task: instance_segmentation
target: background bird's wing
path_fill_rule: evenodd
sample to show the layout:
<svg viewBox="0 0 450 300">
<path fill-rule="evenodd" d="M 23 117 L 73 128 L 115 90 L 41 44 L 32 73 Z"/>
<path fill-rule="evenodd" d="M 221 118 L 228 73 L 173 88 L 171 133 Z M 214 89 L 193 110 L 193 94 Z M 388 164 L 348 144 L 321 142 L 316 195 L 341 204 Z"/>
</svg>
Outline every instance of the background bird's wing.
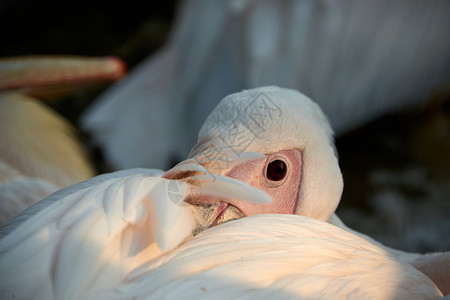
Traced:
<svg viewBox="0 0 450 300">
<path fill-rule="evenodd" d="M 65 119 L 37 100 L 24 95 L 8 93 L 0 96 L 0 139 L 2 143 L 0 150 L 0 161 L 6 162 L 12 167 L 27 177 L 38 178 L 45 180 L 59 188 L 63 188 L 76 183 L 93 177 L 95 173 L 79 140 L 75 128 Z"/>
<path fill-rule="evenodd" d="M 236 77 L 232 71 L 228 72 L 226 78 L 217 69 L 216 53 L 224 54 L 228 57 L 227 51 L 233 50 L 232 45 L 225 47 L 221 41 L 227 27 L 226 19 L 227 3 L 220 1 L 196 1 L 183 4 L 183 13 L 177 21 L 176 28 L 166 45 L 156 54 L 149 57 L 137 67 L 124 79 L 100 96 L 84 114 L 81 123 L 83 129 L 92 133 L 95 143 L 101 146 L 108 161 L 117 169 L 130 168 L 140 166 L 166 169 L 175 161 L 183 159 L 189 152 L 204 119 L 221 98 L 232 92 L 236 92 L 234 83 Z M 239 69 L 228 61 L 221 61 L 219 65 Z M 191 95 L 192 87 L 202 85 L 202 92 L 196 91 Z M 201 31 L 202 37 L 198 39 L 199 29 L 206 26 L 209 30 Z M 209 70 L 215 70 L 215 75 L 204 75 Z M 239 57 L 234 50 L 231 56 Z M 199 14 L 199 11 L 209 11 L 205 14 Z M 185 112 L 193 112 L 188 117 Z M 186 127 L 186 119 L 190 125 Z M 153 152 L 149 157 L 148 151 Z M 218 97 L 216 91 L 220 90 Z"/>
<path fill-rule="evenodd" d="M 168 167 L 170 159 L 168 153 L 184 157 L 195 140 L 201 124 L 218 102 L 227 95 L 245 89 L 268 85 L 275 85 L 299 90 L 316 101 L 328 116 L 334 131 L 340 135 L 389 112 L 423 103 L 435 89 L 443 89 L 448 84 L 450 44 L 447 39 L 450 7 L 448 1 L 396 1 L 395 5 L 387 1 L 366 2 L 292 1 L 192 1 L 183 2 L 169 42 L 158 54 L 148 58 L 126 78 L 102 95 L 86 113 L 82 122 L 84 129 L 92 132 L 97 142 L 106 153 L 108 160 L 117 168 L 127 168 L 142 165 Z M 140 150 L 143 142 L 152 144 L 154 156 Z M 122 155 L 131 151 L 136 155 Z M 177 136 L 168 141 L 166 136 Z"/>
<path fill-rule="evenodd" d="M 47 181 L 39 178 L 27 177 L 17 171 L 17 170 L 6 163 L 0 160 L 0 226 L 6 224 L 7 222 L 33 204 L 58 190 L 58 187 Z"/>
<path fill-rule="evenodd" d="M 4 227 L 0 233 L 3 237 L 0 241 L 0 298 L 67 299 L 79 298 L 94 289 L 104 289 L 118 284 L 129 271 L 161 252 L 177 245 L 190 234 L 192 229 L 189 225 L 192 220 L 191 208 L 176 201 L 181 199 L 187 185 L 179 185 L 177 190 L 172 192 L 179 196 L 173 202 L 168 194 L 167 180 L 159 177 L 163 172 L 153 170 L 135 169 L 103 175 L 60 191 L 31 207 Z"/>
<path fill-rule="evenodd" d="M 4 225 L 8 220 L 17 215 L 25 209 L 48 196 L 57 190 L 90 178 L 94 175 L 94 171 L 81 144 L 78 139 L 76 130 L 66 120 L 37 100 L 24 95 L 13 93 L 0 94 L 0 139 L 1 143 L 0 152 L 0 226 Z"/>
<path fill-rule="evenodd" d="M 176 111 L 178 107 L 171 98 L 174 92 L 173 85 L 169 79 L 174 71 L 175 53 L 170 47 L 145 62 L 130 73 L 126 80 L 120 82 L 105 93 L 98 100 L 84 115 L 82 121 L 82 129 L 92 131 L 93 143 L 99 145 L 108 145 L 102 149 L 106 159 L 117 169 L 131 168 L 138 166 L 162 168 L 163 169 L 169 166 L 165 163 L 177 155 L 179 160 L 183 158 L 173 145 L 172 139 L 160 137 L 176 136 L 177 125 Z M 135 142 L 137 138 L 141 141 L 137 148 Z M 150 150 L 152 155 L 147 155 Z"/>
</svg>

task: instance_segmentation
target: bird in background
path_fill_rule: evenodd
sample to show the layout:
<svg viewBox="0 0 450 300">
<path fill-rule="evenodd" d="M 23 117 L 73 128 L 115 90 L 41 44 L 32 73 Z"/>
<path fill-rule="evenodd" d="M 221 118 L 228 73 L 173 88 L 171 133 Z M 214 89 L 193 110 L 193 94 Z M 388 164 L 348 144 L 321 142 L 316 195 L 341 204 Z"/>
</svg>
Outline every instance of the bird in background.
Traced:
<svg viewBox="0 0 450 300">
<path fill-rule="evenodd" d="M 98 84 L 113 81 L 123 76 L 124 70 L 123 63 L 115 58 L 94 58 L 67 56 L 28 56 L 24 57 L 0 58 L 0 206 L 0 226 L 27 208 L 58 190 L 93 177 L 95 172 L 77 135 L 76 129 L 60 115 L 41 102 L 42 99 L 54 98 Z"/>
<path fill-rule="evenodd" d="M 247 297 L 276 294 L 286 298 L 306 296 L 323 297 L 338 293 L 344 297 L 360 298 L 364 290 L 374 299 L 423 297 L 436 300 L 449 292 L 448 267 L 450 261 L 449 252 L 426 255 L 407 253 L 389 248 L 347 228 L 334 213 L 341 197 L 343 182 L 333 141 L 333 132 L 319 106 L 297 91 L 272 86 L 244 91 L 224 98 L 206 120 L 198 136 L 198 140 L 187 159 L 165 172 L 160 170 L 134 169 L 102 175 L 62 190 L 26 210 L 0 230 L 0 293 L 3 298 L 70 299 L 85 298 L 110 299 L 147 298 L 157 295 L 178 298 L 201 295 L 205 297 L 228 298 L 232 295 Z M 301 272 L 291 266 L 301 267 Z"/>
<path fill-rule="evenodd" d="M 299 90 L 319 104 L 329 118 L 334 131 L 339 135 L 349 131 L 387 113 L 421 104 L 435 92 L 447 87 L 450 82 L 450 41 L 447 36 L 450 28 L 450 1 L 409 0 L 387 1 L 296 1 L 248 0 L 222 1 L 188 0 L 181 3 L 172 34 L 160 51 L 146 59 L 125 78 L 100 96 L 84 115 L 81 122 L 82 128 L 92 134 L 94 144 L 99 145 L 109 163 L 117 169 L 136 167 L 167 168 L 187 155 L 205 118 L 223 96 L 245 89 L 268 85 L 274 85 Z"/>
</svg>

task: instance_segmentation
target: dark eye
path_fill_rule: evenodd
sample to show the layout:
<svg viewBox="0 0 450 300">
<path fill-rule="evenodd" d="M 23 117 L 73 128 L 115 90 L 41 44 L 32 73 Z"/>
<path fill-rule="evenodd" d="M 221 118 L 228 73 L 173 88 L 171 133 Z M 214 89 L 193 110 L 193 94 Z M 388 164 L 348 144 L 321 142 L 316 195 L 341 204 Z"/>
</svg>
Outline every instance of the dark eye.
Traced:
<svg viewBox="0 0 450 300">
<path fill-rule="evenodd" d="M 283 161 L 279 160 L 273 160 L 267 167 L 267 172 L 266 176 L 268 180 L 275 181 L 279 181 L 285 178 L 285 177 L 287 173 L 287 167 L 285 163 Z"/>
</svg>

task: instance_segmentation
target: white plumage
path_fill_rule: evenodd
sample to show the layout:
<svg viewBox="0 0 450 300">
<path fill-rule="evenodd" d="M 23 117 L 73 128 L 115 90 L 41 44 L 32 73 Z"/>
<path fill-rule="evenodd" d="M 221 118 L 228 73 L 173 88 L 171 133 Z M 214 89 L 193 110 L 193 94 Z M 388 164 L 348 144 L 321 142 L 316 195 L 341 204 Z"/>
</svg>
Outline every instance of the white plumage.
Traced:
<svg viewBox="0 0 450 300">
<path fill-rule="evenodd" d="M 225 174 L 236 165 L 235 161 L 247 152 L 259 152 L 266 155 L 289 149 L 297 149 L 301 154 L 301 168 L 290 167 L 301 174 L 298 199 L 295 213 L 326 221 L 330 220 L 340 200 L 343 188 L 343 181 L 334 144 L 333 132 L 326 117 L 321 110 L 319 106 L 304 95 L 295 90 L 285 89 L 274 86 L 268 86 L 243 91 L 229 95 L 222 100 L 207 118 L 198 134 L 198 143 L 193 149 L 189 156 L 198 162 L 206 164 L 220 160 L 220 166 L 213 165 L 208 170 L 213 174 Z"/>
<path fill-rule="evenodd" d="M 384 250 L 346 231 L 324 222 L 296 215 L 258 215 L 230 222 L 207 230 L 190 239 L 194 221 L 191 206 L 173 204 L 168 197 L 167 181 L 157 177 L 159 171 L 139 169 L 104 175 L 61 191 L 31 209 L 23 215 L 29 217 L 13 234 L 0 239 L 0 294 L 3 299 L 146 299 L 215 299 L 275 297 L 282 299 L 362 299 L 401 299 L 406 298 L 439 299 L 442 295 L 430 279 L 407 264 L 401 262 Z M 185 237 L 189 239 L 173 250 Z M 5 227 L 2 234 L 12 229 Z M 44 211 L 41 206 L 48 206 Z M 18 226 L 13 222 L 10 226 Z"/>
<path fill-rule="evenodd" d="M 390 111 L 420 103 L 435 91 L 450 83 L 450 42 L 447 37 L 450 29 L 450 6 L 448 1 L 407 0 L 387 1 L 295 1 L 249 0 L 217 1 L 191 0 L 182 3 L 179 16 L 167 44 L 156 54 L 148 58 L 130 73 L 129 77 L 112 88 L 99 98 L 84 116 L 83 127 L 92 133 L 96 143 L 101 146 L 109 163 L 119 169 L 139 166 L 165 168 L 173 161 L 179 160 L 186 156 L 204 119 L 223 96 L 244 89 L 267 85 L 277 85 L 302 91 L 320 105 L 328 117 L 334 130 L 339 134 L 356 127 Z"/>
<path fill-rule="evenodd" d="M 253 89 L 230 95 L 224 98 L 206 120 L 199 133 L 198 143 L 190 155 L 199 162 L 205 164 L 211 173 L 232 174 L 236 164 L 230 164 L 235 158 L 227 154 L 231 152 L 240 155 L 249 151 L 257 151 L 265 154 L 276 153 L 288 149 L 297 149 L 301 154 L 301 166 L 288 163 L 287 167 L 301 173 L 296 209 L 293 213 L 329 222 L 356 234 L 390 252 L 400 260 L 417 266 L 438 282 L 443 291 L 450 291 L 449 273 L 450 261 L 449 252 L 437 253 L 428 257 L 427 263 L 429 267 L 423 269 L 424 263 L 415 264 L 423 257 L 419 254 L 408 253 L 387 247 L 366 236 L 347 228 L 334 213 L 340 199 L 343 186 L 342 177 L 334 147 L 333 133 L 325 116 L 317 105 L 304 95 L 296 91 L 272 86 Z M 269 157 L 250 177 L 263 177 L 270 161 Z M 280 184 L 271 194 L 275 202 L 284 199 L 278 194 L 284 184 Z M 244 176 L 242 180 L 254 185 L 255 181 Z M 240 165 L 244 169 L 249 169 L 249 165 Z M 268 183 L 264 183 L 259 185 L 262 189 Z M 207 153 L 206 157 L 202 159 L 202 153 Z M 216 160 L 221 161 L 218 168 Z M 213 161 L 212 167 L 207 166 Z"/>
<path fill-rule="evenodd" d="M 1 141 L 0 152 L 0 226 L 5 224 L 9 220 L 31 205 L 60 189 L 92 177 L 95 173 L 76 135 L 75 129 L 63 118 L 35 99 L 21 94 L 9 93 L 0 95 L 0 137 Z"/>
<path fill-rule="evenodd" d="M 161 178 L 162 170 L 133 169 L 99 176 L 59 191 L 28 209 L 10 222 L 0 232 L 0 294 L 2 299 L 81 299 L 101 290 L 110 289 L 123 282 L 128 273 L 162 253 L 175 247 L 188 237 L 200 226 L 210 226 L 199 208 L 183 203 L 184 199 L 192 195 L 198 187 L 179 181 Z M 235 196 L 248 201 L 264 202 L 271 201 L 264 193 L 238 181 L 206 178 L 200 176 L 204 192 L 210 197 L 223 196 L 228 191 Z"/>
<path fill-rule="evenodd" d="M 4 227 L 0 233 L 0 291 L 2 298 L 32 295 L 36 298 L 51 299 L 96 298 L 119 299 L 159 297 L 176 298 L 180 296 L 231 297 L 235 294 L 244 297 L 279 295 L 288 297 L 340 295 L 360 297 L 367 292 L 375 298 L 413 295 L 419 297 L 426 294 L 432 299 L 440 296 L 440 292 L 426 276 L 396 259 L 409 260 L 421 256 L 404 254 L 388 248 L 384 249 L 322 221 L 328 221 L 346 228 L 333 214 L 342 190 L 342 180 L 333 146 L 332 133 L 325 117 L 316 104 L 296 91 L 271 87 L 265 87 L 227 96 L 210 115 L 199 133 L 199 140 L 188 159 L 166 172 L 142 169 L 123 171 L 101 176 L 60 191 L 29 209 Z M 304 217 L 264 215 L 246 218 L 210 229 L 216 225 L 230 219 L 256 214 L 272 203 L 284 203 L 284 194 L 295 203 L 294 210 L 290 212 L 320 219 L 316 221 Z M 284 161 L 283 177 L 265 178 L 273 161 Z M 292 186 L 284 186 L 292 178 L 299 181 Z M 214 276 L 210 286 L 205 286 L 208 276 Z M 204 232 L 194 238 L 190 237 L 200 231 Z M 260 269 L 264 258 L 266 268 Z M 303 272 L 293 267 L 298 265 Z"/>
<path fill-rule="evenodd" d="M 12 298 L 21 299 L 79 299 L 93 290 L 110 288 L 116 285 L 131 270 L 145 261 L 161 253 L 155 242 L 151 228 L 165 215 L 165 210 L 171 201 L 161 202 L 159 207 L 154 201 L 155 195 L 163 190 L 157 187 L 162 181 L 151 176 L 158 173 L 151 170 L 134 170 L 115 173 L 111 175 L 103 175 L 60 191 L 34 206 L 30 208 L 3 228 L 1 234 L 6 236 L 0 242 L 1 287 L 0 291 L 2 299 Z M 186 217 L 183 207 L 175 205 L 166 211 L 177 218 L 178 223 L 169 224 L 167 229 L 160 225 L 161 229 L 171 230 L 177 225 L 174 236 L 190 234 L 189 225 L 190 219 Z M 161 216 L 154 215 L 152 220 L 149 215 L 158 208 L 162 208 L 158 211 Z M 160 239 L 160 245 L 167 246 L 166 240 Z M 11 230 L 13 234 L 7 235 Z M 147 256 L 148 251 L 152 256 Z"/>
<path fill-rule="evenodd" d="M 256 215 L 223 224 L 203 232 L 176 248 L 145 264 L 128 275 L 124 283 L 107 292 L 95 295 L 96 299 L 145 299 L 149 297 L 160 299 L 410 299 L 438 299 L 442 296 L 431 280 L 406 263 L 401 263 L 382 249 L 348 232 L 327 223 L 301 216 L 291 215 Z"/>
</svg>

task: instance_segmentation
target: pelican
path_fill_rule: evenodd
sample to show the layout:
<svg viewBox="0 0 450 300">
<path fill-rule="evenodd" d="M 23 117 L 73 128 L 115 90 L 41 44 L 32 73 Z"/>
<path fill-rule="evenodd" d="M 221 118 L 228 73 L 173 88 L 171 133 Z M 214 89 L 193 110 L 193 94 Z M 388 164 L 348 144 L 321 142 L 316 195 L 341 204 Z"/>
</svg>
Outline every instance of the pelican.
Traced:
<svg viewBox="0 0 450 300">
<path fill-rule="evenodd" d="M 114 58 L 93 58 L 66 56 L 27 56 L 25 57 L 0 58 L 0 138 L 1 142 L 0 151 L 0 226 L 27 208 L 58 190 L 93 177 L 95 172 L 82 146 L 75 128 L 65 119 L 39 100 L 53 98 L 97 84 L 116 80 L 124 74 L 123 63 Z"/>
<path fill-rule="evenodd" d="M 218 173 L 232 178 L 241 180 L 266 192 L 275 200 L 268 205 L 257 205 L 236 201 L 229 203 L 227 209 L 236 209 L 244 216 L 265 213 L 282 213 L 302 215 L 331 223 L 366 239 L 390 252 L 399 259 L 415 266 L 432 278 L 445 293 L 450 293 L 449 271 L 450 267 L 450 252 L 445 252 L 426 255 L 405 252 L 387 247 L 370 238 L 347 227 L 334 212 L 339 203 L 343 187 L 343 182 L 333 138 L 333 132 L 326 117 L 316 103 L 297 91 L 270 86 L 248 90 L 225 97 L 207 118 L 198 135 L 198 142 L 194 147 L 187 162 L 195 161 L 206 167 L 213 176 Z M 247 152 L 257 152 L 265 154 L 264 158 L 248 160 L 236 159 Z M 183 174 L 177 173 L 176 178 L 182 178 Z M 170 170 L 166 176 L 171 177 Z"/>
<path fill-rule="evenodd" d="M 342 134 L 389 112 L 421 104 L 435 92 L 445 88 L 450 81 L 450 42 L 447 37 L 450 26 L 450 2 L 445 0 L 431 1 L 424 0 L 370 1 L 307 1 L 237 0 L 231 1 L 185 0 L 179 8 L 180 12 L 168 41 L 157 53 L 150 56 L 128 74 L 127 78 L 109 89 L 97 99 L 84 115 L 81 124 L 84 130 L 91 132 L 94 143 L 100 146 L 108 162 L 118 169 L 137 167 L 166 168 L 186 157 L 203 121 L 220 100 L 227 95 L 241 90 L 267 85 L 276 85 L 301 91 L 318 103 L 330 119 L 333 130 L 338 134 Z"/>
<path fill-rule="evenodd" d="M 411 259 L 416 260 L 421 255 L 402 253 L 371 242 L 369 238 L 336 228 L 327 222 L 340 224 L 334 212 L 340 200 L 343 184 L 329 124 L 319 106 L 298 92 L 271 86 L 244 91 L 224 98 L 206 120 L 198 135 L 198 142 L 187 159 L 168 171 L 140 169 L 123 171 L 100 176 L 58 192 L 22 213 L 0 231 L 1 296 L 5 298 L 33 296 L 38 299 L 91 298 L 110 298 L 113 292 L 116 298 L 151 297 L 161 289 L 170 288 L 164 277 L 155 275 L 159 267 L 161 274 L 174 271 L 174 276 L 166 279 L 171 281 L 188 276 L 191 266 L 163 267 L 174 256 L 174 263 L 200 247 L 204 237 L 210 244 L 212 262 L 216 262 L 214 251 L 225 251 L 246 234 L 245 223 L 255 236 L 254 250 L 261 241 L 263 250 L 272 253 L 268 258 L 285 253 L 273 245 L 273 229 L 293 221 L 300 237 L 313 249 L 312 256 L 320 248 L 308 232 L 317 230 L 319 237 L 323 231 L 330 231 L 330 235 L 323 237 L 331 249 L 317 254 L 318 268 L 322 273 L 306 275 L 308 268 L 298 276 L 311 279 L 324 294 L 331 293 L 340 285 L 343 294 L 347 285 L 331 274 L 326 259 L 331 255 L 330 262 L 342 264 L 341 268 L 351 273 L 346 262 L 352 255 L 369 264 L 361 267 L 356 274 L 364 274 L 371 264 L 381 260 L 389 266 L 380 273 L 393 278 L 394 286 L 386 290 L 386 295 L 400 294 L 410 282 L 424 283 L 424 291 L 433 299 L 441 295 L 430 279 L 404 262 Z M 446 253 L 436 256 L 444 270 L 432 266 L 432 272 L 425 271 L 436 283 L 446 293 L 445 265 L 449 261 Z M 219 227 L 228 222 L 225 236 L 235 233 L 237 238 L 222 247 L 214 245 L 215 227 Z M 347 278 L 353 288 L 346 290 L 349 295 L 368 282 L 362 277 L 354 280 Z M 308 283 L 299 295 L 314 295 L 313 286 Z M 274 264 L 267 271 L 284 272 L 285 265 Z M 322 289 L 324 279 L 333 281 L 328 292 Z M 251 283 L 270 293 L 267 283 Z M 162 279 L 147 287 L 147 279 L 153 282 L 154 275 Z M 241 256 L 234 252 L 228 256 L 232 261 Z M 208 247 L 199 253 L 208 259 Z M 356 249 L 339 256 L 342 249 Z M 250 255 L 241 262 L 251 262 L 254 257 Z M 341 239 L 351 241 L 346 245 L 336 241 Z M 262 222 L 267 222 L 268 227 L 257 227 Z M 202 268 L 202 259 L 198 257 L 198 268 Z M 411 273 L 411 281 L 401 279 Z M 267 278 L 268 282 L 276 282 L 279 278 Z M 273 218 L 272 213 L 284 215 L 284 219 L 279 216 Z M 289 287 L 279 293 L 291 293 Z M 267 233 L 268 239 L 257 239 Z M 243 244 L 241 253 L 248 249 Z M 381 282 L 377 290 L 385 287 Z M 311 230 L 302 231 L 303 226 Z"/>
</svg>

